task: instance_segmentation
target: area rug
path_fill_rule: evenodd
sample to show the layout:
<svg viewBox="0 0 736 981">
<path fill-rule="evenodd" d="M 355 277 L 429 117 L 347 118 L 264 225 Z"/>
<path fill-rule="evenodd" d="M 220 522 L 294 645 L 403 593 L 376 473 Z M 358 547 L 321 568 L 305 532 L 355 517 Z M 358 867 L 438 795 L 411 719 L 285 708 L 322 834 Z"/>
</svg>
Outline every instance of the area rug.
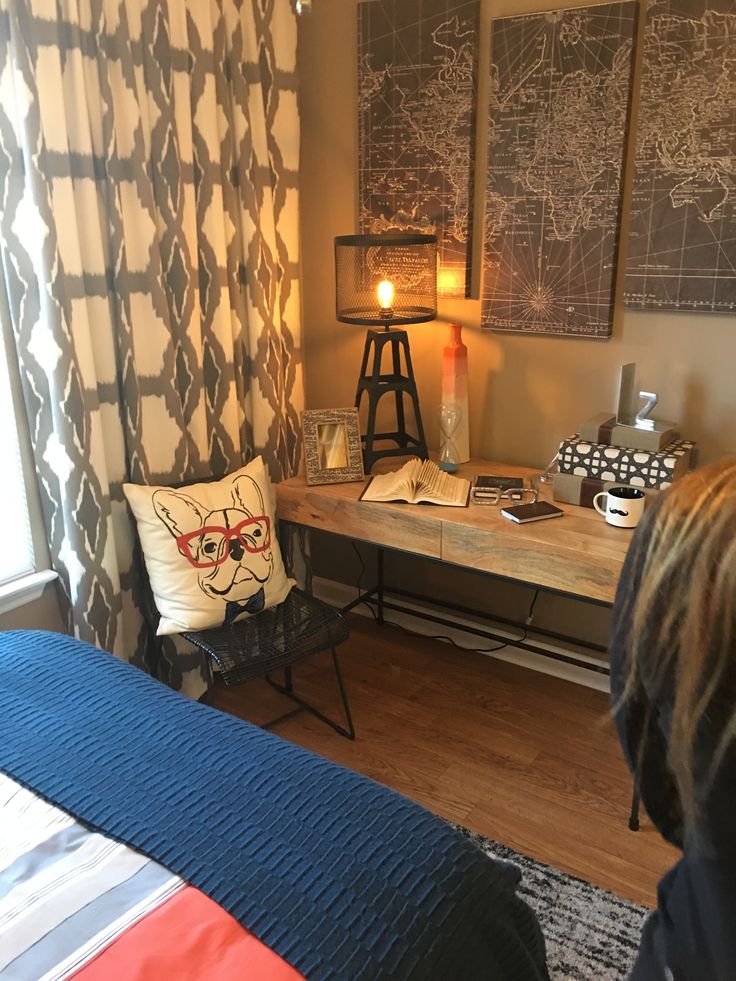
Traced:
<svg viewBox="0 0 736 981">
<path fill-rule="evenodd" d="M 550 977 L 554 981 L 625 981 L 634 963 L 643 925 L 649 910 L 626 901 L 585 881 L 519 854 L 505 846 L 458 826 L 458 830 L 475 843 L 489 856 L 516 864 L 521 870 L 523 879 L 518 892 L 536 912 L 545 936 Z"/>
</svg>

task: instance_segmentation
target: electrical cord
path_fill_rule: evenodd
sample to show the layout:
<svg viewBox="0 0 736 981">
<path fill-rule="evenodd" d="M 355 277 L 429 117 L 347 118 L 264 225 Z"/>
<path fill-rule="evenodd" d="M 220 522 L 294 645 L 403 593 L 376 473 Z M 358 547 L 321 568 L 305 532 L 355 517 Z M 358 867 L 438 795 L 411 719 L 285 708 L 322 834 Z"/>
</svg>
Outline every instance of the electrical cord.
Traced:
<svg viewBox="0 0 736 981">
<path fill-rule="evenodd" d="M 435 634 L 429 634 L 413 630 L 398 622 L 384 618 L 384 622 L 401 630 L 410 636 L 446 642 L 456 649 L 472 653 L 485 654 L 493 653 L 518 643 L 523 643 L 528 638 L 528 629 L 532 621 L 535 606 L 539 596 L 539 590 L 535 589 L 526 620 L 526 625 L 520 638 L 510 640 L 489 648 L 478 648 L 470 647 L 457 643 L 451 636 Z M 362 581 L 367 569 L 362 555 L 355 542 L 351 540 L 351 545 L 360 564 L 360 568 L 356 582 L 357 598 L 362 595 Z M 376 623 L 378 618 L 371 602 L 367 600 L 363 600 L 361 605 L 367 606 Z"/>
<path fill-rule="evenodd" d="M 539 597 L 539 589 L 535 589 L 534 593 L 529 609 L 527 617 L 525 622 L 528 629 L 531 624 L 533 620 L 533 616 L 536 603 Z"/>
</svg>

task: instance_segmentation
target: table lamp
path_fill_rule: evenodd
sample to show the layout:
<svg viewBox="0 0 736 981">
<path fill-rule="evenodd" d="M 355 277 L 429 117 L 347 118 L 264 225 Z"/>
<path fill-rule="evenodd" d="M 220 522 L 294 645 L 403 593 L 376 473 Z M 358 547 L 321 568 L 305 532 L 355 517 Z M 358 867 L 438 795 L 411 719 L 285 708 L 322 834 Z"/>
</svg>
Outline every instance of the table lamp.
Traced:
<svg viewBox="0 0 736 981">
<path fill-rule="evenodd" d="M 437 313 L 437 238 L 433 235 L 401 233 L 379 235 L 348 235 L 335 237 L 336 299 L 336 317 L 344 323 L 368 327 L 354 404 L 359 410 L 365 392 L 368 402 L 367 428 L 362 440 L 365 473 L 369 473 L 378 459 L 412 454 L 426 460 L 428 456 L 410 353 L 408 333 L 399 327 L 435 320 Z M 391 392 L 395 397 L 396 429 L 389 432 L 376 432 L 377 406 L 382 397 Z M 414 414 L 416 436 L 407 430 L 404 401 L 405 394 L 410 398 Z M 386 348 L 389 354 L 387 371 L 381 366 Z M 389 447 L 376 447 L 376 443 L 396 443 Z"/>
</svg>

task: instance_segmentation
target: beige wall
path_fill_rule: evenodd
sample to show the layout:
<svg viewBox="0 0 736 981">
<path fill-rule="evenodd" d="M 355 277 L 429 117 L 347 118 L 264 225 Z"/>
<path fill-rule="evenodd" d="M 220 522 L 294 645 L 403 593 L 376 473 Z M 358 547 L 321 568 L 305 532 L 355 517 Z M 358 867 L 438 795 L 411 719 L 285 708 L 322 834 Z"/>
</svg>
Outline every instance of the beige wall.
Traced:
<svg viewBox="0 0 736 981">
<path fill-rule="evenodd" d="M 659 416 L 680 421 L 684 434 L 699 441 L 703 462 L 736 449 L 736 317 L 622 311 L 621 306 L 610 342 L 495 334 L 479 330 L 480 302 L 469 300 L 440 303 L 440 317 L 460 319 L 469 351 L 471 451 L 477 456 L 542 467 L 553 455 L 561 438 L 575 431 L 585 417 L 614 407 L 619 365 L 630 360 L 638 362 L 641 386 L 660 393 Z M 301 22 L 302 148 L 302 237 L 306 398 L 308 407 L 351 406 L 364 338 L 363 330 L 337 323 L 334 312 L 333 236 L 356 231 L 357 161 L 356 56 L 356 0 L 314 0 L 314 11 Z M 436 407 L 440 396 L 441 350 L 448 332 L 444 322 L 408 328 L 429 445 L 437 445 Z M 559 8 L 559 0 L 484 0 L 481 81 L 488 75 L 488 27 L 491 16 Z M 479 192 L 485 163 L 485 94 L 480 91 Z M 316 548 L 319 571 L 335 573 L 335 554 L 326 552 Z M 483 194 L 477 193 L 476 234 L 482 219 Z"/>
<path fill-rule="evenodd" d="M 56 590 L 56 585 L 52 583 L 44 589 L 42 596 L 37 600 L 19 607 L 5 614 L 0 617 L 0 631 L 21 629 L 28 630 L 43 630 L 66 633 L 66 628 L 61 616 Z"/>
</svg>

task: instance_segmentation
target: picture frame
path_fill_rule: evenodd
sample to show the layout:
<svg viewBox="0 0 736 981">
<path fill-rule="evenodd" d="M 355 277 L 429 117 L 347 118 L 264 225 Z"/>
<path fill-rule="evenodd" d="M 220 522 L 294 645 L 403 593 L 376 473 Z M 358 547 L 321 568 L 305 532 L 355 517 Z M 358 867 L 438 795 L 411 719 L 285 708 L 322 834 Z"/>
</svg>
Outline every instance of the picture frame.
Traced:
<svg viewBox="0 0 736 981">
<path fill-rule="evenodd" d="M 358 412 L 356 408 L 305 410 L 302 414 L 302 424 L 307 485 L 313 485 L 359 481 L 364 479 L 363 455 Z"/>
</svg>

